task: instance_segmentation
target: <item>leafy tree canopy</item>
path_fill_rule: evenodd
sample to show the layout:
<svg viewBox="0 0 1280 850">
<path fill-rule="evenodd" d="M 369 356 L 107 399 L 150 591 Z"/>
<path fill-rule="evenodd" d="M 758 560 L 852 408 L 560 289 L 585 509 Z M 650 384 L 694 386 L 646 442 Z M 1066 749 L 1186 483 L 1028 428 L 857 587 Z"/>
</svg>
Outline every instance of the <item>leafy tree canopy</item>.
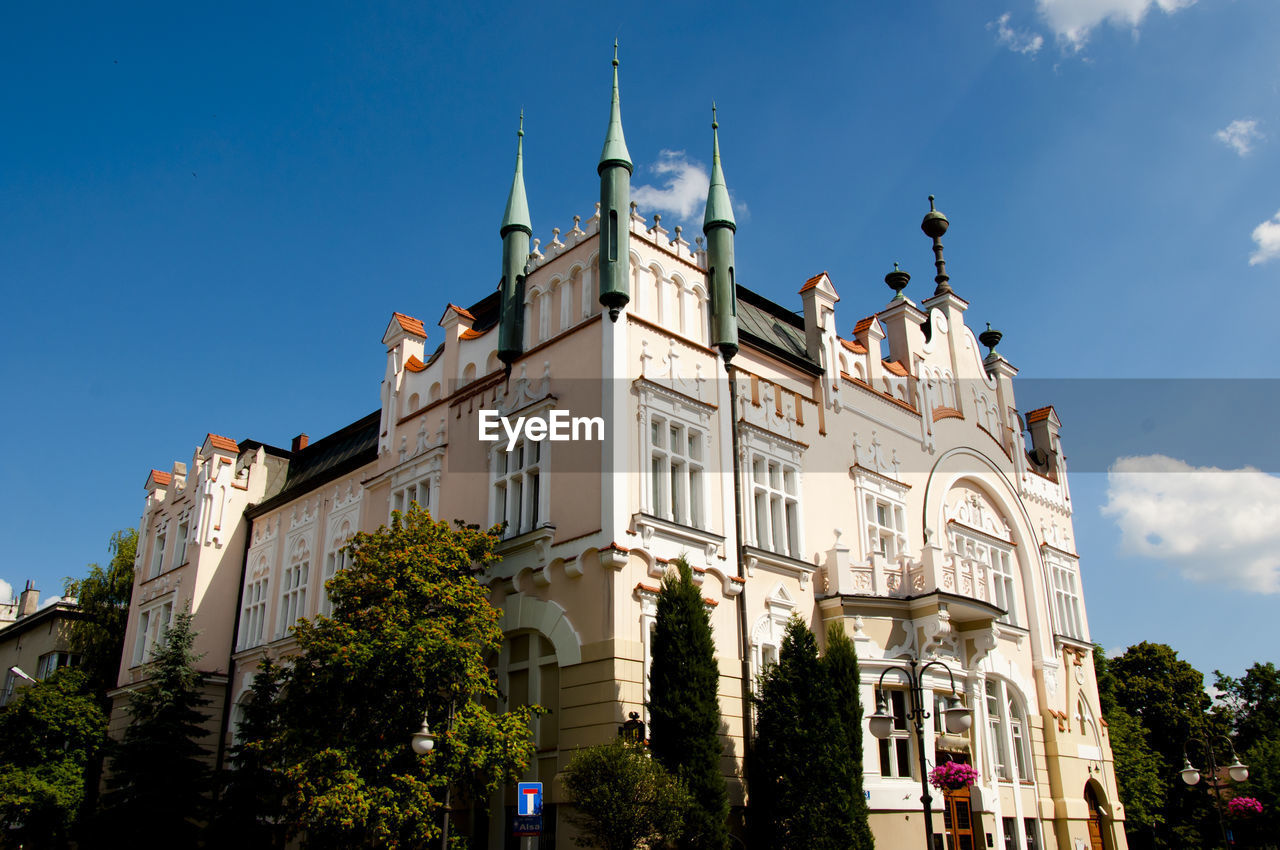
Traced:
<svg viewBox="0 0 1280 850">
<path fill-rule="evenodd" d="M 66 837 L 80 809 L 85 790 L 84 773 L 86 764 L 95 756 L 104 739 L 108 718 L 97 700 L 86 693 L 86 676 L 82 671 L 64 668 L 45 680 L 24 689 L 0 712 L 0 833 L 13 844 L 31 847 L 58 846 Z"/>
<path fill-rule="evenodd" d="M 1094 646 L 1094 661 L 1103 717 L 1108 723 L 1108 736 L 1116 766 L 1117 782 L 1122 803 L 1125 809 L 1127 826 L 1131 832 L 1137 827 L 1150 831 L 1162 824 L 1167 777 L 1162 774 L 1162 762 L 1151 746 L 1146 729 L 1141 722 L 1117 702 L 1116 691 L 1118 685 L 1109 660 L 1100 646 Z"/>
<path fill-rule="evenodd" d="M 650 732 L 654 757 L 683 782 L 692 800 L 679 846 L 701 850 L 720 850 L 727 843 L 728 796 L 720 764 L 722 750 L 718 696 L 719 672 L 710 622 L 701 592 L 693 580 L 691 568 L 682 557 L 673 562 L 674 569 L 664 577 L 656 611 L 650 686 Z"/>
<path fill-rule="evenodd" d="M 1220 692 L 1227 719 L 1235 731 L 1238 747 L 1246 749 L 1259 742 L 1280 740 L 1280 672 L 1273 662 L 1253 664 L 1239 679 L 1215 671 L 1215 685 Z"/>
<path fill-rule="evenodd" d="M 683 786 L 656 760 L 649 757 L 644 745 L 619 738 L 606 744 L 581 750 L 572 759 L 565 772 L 565 787 L 574 801 L 575 813 L 570 817 L 583 834 L 575 840 L 580 847 L 599 847 L 603 850 L 628 850 L 660 847 L 680 833 L 689 798 Z"/>
<path fill-rule="evenodd" d="M 349 565 L 328 582 L 333 616 L 301 621 L 293 628 L 298 650 L 285 667 L 260 670 L 254 687 L 279 693 L 267 699 L 276 714 L 260 715 L 242 729 L 245 739 L 236 763 L 256 763 L 257 780 L 281 791 L 279 822 L 289 837 L 301 838 L 307 847 L 415 847 L 440 838 L 440 807 L 449 785 L 482 806 L 493 791 L 519 778 L 531 760 L 530 707 L 499 714 L 485 706 L 498 698 L 494 675 L 485 663 L 501 645 L 500 612 L 493 608 L 478 577 L 495 559 L 496 532 L 460 525 L 456 530 L 415 509 L 373 534 L 358 533 L 348 545 Z M 427 716 L 439 741 L 426 757 L 413 753 L 409 739 Z"/>
<path fill-rule="evenodd" d="M 120 668 L 134 577 L 134 563 L 137 546 L 137 530 L 129 528 L 114 533 L 108 546 L 112 556 L 106 568 L 95 563 L 90 565 L 88 575 L 80 579 L 67 578 L 64 583 L 64 595 L 76 598 L 84 617 L 71 623 L 70 638 L 72 648 L 83 655 L 81 665 L 89 677 L 89 687 L 102 694 L 115 687 Z"/>
</svg>

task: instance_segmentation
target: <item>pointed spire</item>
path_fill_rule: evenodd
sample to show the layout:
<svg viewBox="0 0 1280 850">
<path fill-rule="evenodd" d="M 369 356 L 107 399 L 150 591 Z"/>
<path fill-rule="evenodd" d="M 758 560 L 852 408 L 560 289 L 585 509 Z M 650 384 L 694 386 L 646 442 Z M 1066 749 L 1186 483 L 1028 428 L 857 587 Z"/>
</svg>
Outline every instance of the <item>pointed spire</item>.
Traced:
<svg viewBox="0 0 1280 850">
<path fill-rule="evenodd" d="M 723 223 L 736 230 L 736 225 L 722 168 L 718 140 L 718 122 L 716 118 L 716 107 L 713 101 L 713 116 L 713 160 L 703 225 L 704 234 L 714 223 Z"/>
<path fill-rule="evenodd" d="M 519 229 L 531 235 L 532 230 L 524 182 L 522 162 L 523 122 L 523 110 L 521 110 L 518 137 L 517 153 L 514 177 L 499 234 L 505 236 L 511 229 Z"/>
<path fill-rule="evenodd" d="M 614 52 L 611 112 L 605 141 L 598 167 L 598 173 L 603 173 L 603 170 L 611 165 L 621 165 L 631 174 L 634 170 L 626 144 L 621 121 L 618 75 L 618 43 L 615 39 Z"/>
</svg>

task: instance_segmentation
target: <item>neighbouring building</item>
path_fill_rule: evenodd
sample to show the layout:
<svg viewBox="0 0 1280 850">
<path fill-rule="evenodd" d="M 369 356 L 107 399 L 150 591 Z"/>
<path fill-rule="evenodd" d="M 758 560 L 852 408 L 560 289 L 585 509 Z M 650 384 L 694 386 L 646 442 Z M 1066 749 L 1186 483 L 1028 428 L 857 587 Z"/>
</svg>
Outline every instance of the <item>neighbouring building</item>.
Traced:
<svg viewBox="0 0 1280 850">
<path fill-rule="evenodd" d="M 3 689 L 0 693 L 0 706 L 6 705 L 20 689 L 36 681 L 44 680 L 59 668 L 79 665 L 80 655 L 71 651 L 68 626 L 82 616 L 78 605 L 71 601 L 58 598 L 40 608 L 38 591 L 29 580 L 15 601 L 0 604 L 0 667 L 3 671 Z"/>
<path fill-rule="evenodd" d="M 725 771 L 735 807 L 743 805 L 744 702 L 763 666 L 776 659 L 785 622 L 797 613 L 820 635 L 837 621 L 855 640 L 862 663 L 864 706 L 873 711 L 881 672 L 913 658 L 945 662 L 975 720 L 967 735 L 949 735 L 932 719 L 922 735 L 928 762 L 970 761 L 982 777 L 970 790 L 936 795 L 934 823 L 949 848 L 1126 847 L 1107 730 L 1100 713 L 1058 416 L 1052 407 L 1019 412 L 1014 367 L 994 349 L 1001 335 L 970 330 L 967 302 L 950 286 L 941 239 L 949 223 L 931 204 L 921 226 L 933 245 L 934 284 L 912 301 L 905 271 L 887 274 L 889 289 L 844 287 L 846 308 L 826 272 L 799 283 L 798 313 L 739 283 L 733 253 L 736 228 L 715 136 L 703 235 L 692 241 L 640 216 L 628 194 L 632 165 L 622 132 L 615 60 L 613 98 L 599 172 L 602 196 L 593 215 L 536 242 L 523 183 L 522 129 L 512 186 L 493 258 L 500 288 L 466 308 L 431 295 L 403 309 L 440 315 L 435 327 L 396 311 L 381 336 L 386 365 L 376 409 L 332 435 L 283 448 L 209 435 L 191 460 L 147 477 L 134 595 L 120 685 L 139 685 L 151 647 L 175 611 L 192 609 L 218 717 L 210 738 L 225 749 L 260 657 L 288 653 L 296 618 L 326 613 L 325 581 L 344 566 L 343 545 L 355 531 L 372 531 L 415 501 L 440 518 L 506 524 L 501 563 L 487 578 L 507 636 L 498 664 L 501 687 L 512 702 L 536 702 L 551 709 L 534 727 L 538 756 L 529 773 L 548 787 L 547 846 L 570 846 L 559 775 L 575 748 L 605 741 L 632 711 L 643 713 L 657 588 L 670 560 L 684 554 L 692 563 L 710 609 L 720 658 Z M 897 674 L 887 674 L 883 701 L 896 720 L 887 740 L 866 736 L 864 768 L 876 838 L 882 847 L 916 846 L 922 830 L 917 741 L 906 719 L 910 699 Z M 559 411 L 587 419 L 577 441 L 479 440 L 483 410 L 534 419 Z M 459 815 L 457 827 L 502 848 L 507 817 L 482 822 Z M 924 681 L 930 708 L 951 693 L 951 680 L 935 667 Z M 349 388 L 353 399 L 373 398 L 372 386 Z"/>
</svg>

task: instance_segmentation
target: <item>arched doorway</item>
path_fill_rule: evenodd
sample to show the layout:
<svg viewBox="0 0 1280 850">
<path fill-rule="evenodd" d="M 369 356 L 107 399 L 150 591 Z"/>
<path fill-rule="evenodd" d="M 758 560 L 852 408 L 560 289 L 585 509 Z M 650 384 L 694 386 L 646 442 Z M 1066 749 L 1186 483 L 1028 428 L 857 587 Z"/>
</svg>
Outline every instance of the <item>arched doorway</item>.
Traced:
<svg viewBox="0 0 1280 850">
<path fill-rule="evenodd" d="M 1090 850 L 1109 850 L 1109 846 L 1105 838 L 1104 810 L 1093 788 L 1091 783 L 1086 785 L 1084 792 L 1084 797 L 1088 810 L 1088 826 L 1090 845 Z"/>
</svg>

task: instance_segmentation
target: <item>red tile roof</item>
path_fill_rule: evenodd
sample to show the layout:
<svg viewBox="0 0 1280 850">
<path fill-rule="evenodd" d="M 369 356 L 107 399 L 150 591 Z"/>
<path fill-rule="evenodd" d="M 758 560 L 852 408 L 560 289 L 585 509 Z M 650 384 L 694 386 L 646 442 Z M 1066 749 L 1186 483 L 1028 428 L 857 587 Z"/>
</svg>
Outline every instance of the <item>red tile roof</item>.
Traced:
<svg viewBox="0 0 1280 850">
<path fill-rule="evenodd" d="M 903 377 L 907 377 L 909 373 L 902 365 L 899 361 L 895 361 L 883 360 L 882 362 L 885 368 L 890 372 L 895 375 Z"/>
<path fill-rule="evenodd" d="M 854 330 L 854 335 L 860 335 L 870 328 L 877 319 L 876 313 L 861 319 L 856 323 Z"/>
<path fill-rule="evenodd" d="M 472 329 L 466 329 L 459 335 L 459 339 L 464 340 L 471 340 L 479 338 L 485 335 L 489 331 L 479 331 Z"/>
<path fill-rule="evenodd" d="M 1027 413 L 1026 417 L 1028 424 L 1041 421 L 1047 419 L 1051 413 L 1055 412 L 1052 405 L 1033 410 Z"/>
<path fill-rule="evenodd" d="M 823 276 L 827 276 L 828 272 L 824 270 L 824 271 L 808 279 L 799 291 L 801 293 L 805 292 L 817 286 Z"/>
<path fill-rule="evenodd" d="M 866 347 L 855 341 L 846 340 L 841 337 L 840 341 L 843 347 L 856 354 L 865 354 L 869 351 Z"/>
<path fill-rule="evenodd" d="M 415 355 L 411 355 L 405 364 L 405 368 L 409 371 L 417 373 L 426 369 L 426 365 Z"/>
<path fill-rule="evenodd" d="M 160 470 L 152 469 L 149 475 L 149 480 L 154 480 L 159 486 L 168 486 L 171 482 L 171 474 Z"/>
<path fill-rule="evenodd" d="M 238 443 L 228 438 L 210 433 L 207 436 L 207 440 L 214 448 L 235 453 L 239 451 Z"/>
<path fill-rule="evenodd" d="M 475 321 L 475 316 L 464 308 L 452 303 L 448 303 L 446 310 L 451 309 L 458 313 L 462 317 Z"/>
<path fill-rule="evenodd" d="M 393 312 L 393 319 L 397 321 L 402 329 L 407 332 L 426 338 L 427 334 L 423 322 L 420 320 L 402 313 L 397 312 Z"/>
</svg>

